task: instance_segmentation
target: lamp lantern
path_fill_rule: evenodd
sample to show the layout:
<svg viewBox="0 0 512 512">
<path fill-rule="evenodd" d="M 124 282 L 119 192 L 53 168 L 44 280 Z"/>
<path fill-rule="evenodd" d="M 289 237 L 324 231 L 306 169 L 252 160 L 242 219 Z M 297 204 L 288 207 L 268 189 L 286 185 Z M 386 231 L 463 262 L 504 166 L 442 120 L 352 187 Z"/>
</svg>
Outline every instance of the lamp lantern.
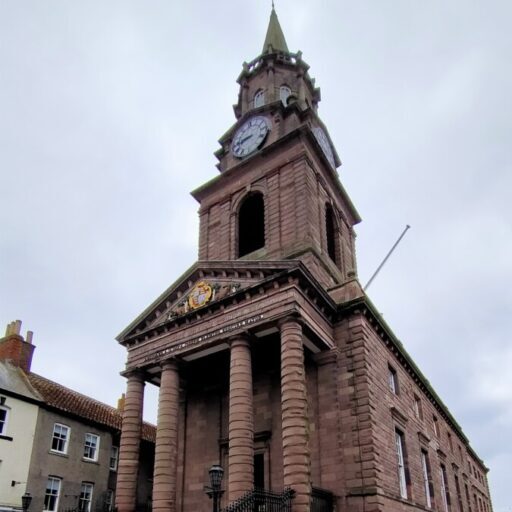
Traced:
<svg viewBox="0 0 512 512">
<path fill-rule="evenodd" d="M 25 492 L 21 499 L 22 501 L 22 506 L 23 512 L 25 512 L 29 509 L 32 499 L 31 493 Z"/>
</svg>

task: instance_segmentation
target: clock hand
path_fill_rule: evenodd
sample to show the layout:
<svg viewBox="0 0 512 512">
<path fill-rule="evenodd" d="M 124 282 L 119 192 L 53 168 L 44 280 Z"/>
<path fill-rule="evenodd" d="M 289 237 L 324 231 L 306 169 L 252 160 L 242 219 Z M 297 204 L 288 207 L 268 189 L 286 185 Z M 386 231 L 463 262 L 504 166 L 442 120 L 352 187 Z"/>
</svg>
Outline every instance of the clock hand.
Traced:
<svg viewBox="0 0 512 512">
<path fill-rule="evenodd" d="M 253 134 L 251 134 L 247 136 L 240 140 L 240 144 L 242 144 L 253 137 Z"/>
</svg>

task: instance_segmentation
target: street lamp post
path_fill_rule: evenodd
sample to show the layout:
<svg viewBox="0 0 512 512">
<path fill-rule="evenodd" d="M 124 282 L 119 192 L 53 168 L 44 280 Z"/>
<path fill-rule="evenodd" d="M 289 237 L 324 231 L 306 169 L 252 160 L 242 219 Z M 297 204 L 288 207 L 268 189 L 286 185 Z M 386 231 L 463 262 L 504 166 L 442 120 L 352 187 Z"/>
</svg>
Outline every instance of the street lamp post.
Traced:
<svg viewBox="0 0 512 512">
<path fill-rule="evenodd" d="M 32 499 L 31 493 L 25 492 L 21 499 L 22 499 L 22 506 L 23 512 L 27 512 L 30 506 Z"/>
<path fill-rule="evenodd" d="M 209 471 L 210 482 L 210 486 L 205 486 L 205 490 L 209 498 L 213 500 L 213 512 L 219 512 L 219 501 L 224 492 L 221 488 L 221 484 L 224 471 L 220 465 L 213 465 Z"/>
</svg>

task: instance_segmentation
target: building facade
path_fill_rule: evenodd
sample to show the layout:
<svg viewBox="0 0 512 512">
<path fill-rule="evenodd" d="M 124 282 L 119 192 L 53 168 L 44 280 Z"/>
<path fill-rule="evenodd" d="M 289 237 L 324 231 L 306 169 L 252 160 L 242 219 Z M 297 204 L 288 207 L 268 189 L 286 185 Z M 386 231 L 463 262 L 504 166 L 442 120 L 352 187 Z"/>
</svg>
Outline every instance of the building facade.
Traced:
<svg viewBox="0 0 512 512">
<path fill-rule="evenodd" d="M 491 508 L 485 466 L 472 449 L 460 427 L 361 288 L 357 278 L 354 225 L 361 220 L 336 172 L 341 162 L 318 112 L 320 93 L 300 52 L 290 52 L 273 9 L 262 53 L 250 63 L 245 63 L 238 79 L 240 90 L 235 110 L 236 122 L 221 138 L 217 154 L 219 175 L 191 193 L 200 204 L 199 260 L 117 337 L 128 352 L 125 374 L 127 386 L 121 441 L 116 503 L 120 512 L 133 512 L 138 507 L 135 486 L 141 449 L 139 443 L 145 382 L 152 383 L 160 387 L 153 487 L 153 510 L 165 512 L 206 510 L 209 505 L 204 490 L 210 466 L 219 462 L 225 470 L 222 507 L 246 498 L 255 487 L 279 492 L 289 487 L 294 493 L 292 511 L 327 510 L 358 512 L 433 510 L 445 512 L 489 512 Z"/>
<path fill-rule="evenodd" d="M 17 321 L 9 325 L 5 336 L 0 343 L 0 511 L 21 510 L 21 497 L 26 491 L 33 497 L 29 510 L 97 512 L 110 512 L 114 507 L 122 416 L 121 411 L 69 389 L 30 371 L 34 348 L 31 332 L 24 339 L 20 333 L 21 322 Z M 155 427 L 144 423 L 139 441 L 143 448 L 136 485 L 140 496 L 139 509 L 145 510 L 151 501 L 152 475 L 154 451 Z"/>
</svg>

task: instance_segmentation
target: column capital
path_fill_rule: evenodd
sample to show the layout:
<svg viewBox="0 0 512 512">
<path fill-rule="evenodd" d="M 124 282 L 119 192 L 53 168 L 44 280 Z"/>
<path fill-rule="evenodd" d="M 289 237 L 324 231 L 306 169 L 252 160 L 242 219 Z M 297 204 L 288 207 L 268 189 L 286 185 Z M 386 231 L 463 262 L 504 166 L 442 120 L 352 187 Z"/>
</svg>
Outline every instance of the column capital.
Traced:
<svg viewBox="0 0 512 512">
<path fill-rule="evenodd" d="M 285 316 L 279 319 L 277 322 L 279 329 L 282 329 L 286 324 L 291 323 L 298 324 L 302 327 L 304 325 L 304 321 L 300 315 L 299 313 L 293 313 Z"/>
<path fill-rule="evenodd" d="M 250 344 L 251 335 L 247 332 L 245 331 L 239 334 L 235 335 L 234 335 L 228 338 L 227 341 L 231 349 L 234 345 L 238 345 L 249 346 Z"/>
<path fill-rule="evenodd" d="M 177 372 L 179 369 L 179 361 L 174 357 L 159 361 L 159 366 L 161 370 L 170 369 L 175 369 Z"/>
<path fill-rule="evenodd" d="M 138 381 L 145 383 L 145 372 L 140 369 L 137 368 L 133 369 L 128 369 L 121 372 L 119 374 L 129 380 L 133 380 Z"/>
</svg>

